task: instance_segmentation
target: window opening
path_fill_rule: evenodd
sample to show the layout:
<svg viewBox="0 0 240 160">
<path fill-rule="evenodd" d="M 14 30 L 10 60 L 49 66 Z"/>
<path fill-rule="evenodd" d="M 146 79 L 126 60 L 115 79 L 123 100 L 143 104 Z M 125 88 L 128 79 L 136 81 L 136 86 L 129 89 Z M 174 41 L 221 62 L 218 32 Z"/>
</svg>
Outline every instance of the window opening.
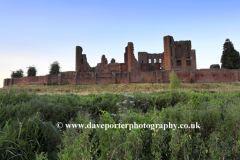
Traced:
<svg viewBox="0 0 240 160">
<path fill-rule="evenodd" d="M 181 66 L 181 60 L 177 60 L 177 66 Z"/>
<path fill-rule="evenodd" d="M 191 60 L 186 60 L 187 66 L 191 66 Z"/>
</svg>

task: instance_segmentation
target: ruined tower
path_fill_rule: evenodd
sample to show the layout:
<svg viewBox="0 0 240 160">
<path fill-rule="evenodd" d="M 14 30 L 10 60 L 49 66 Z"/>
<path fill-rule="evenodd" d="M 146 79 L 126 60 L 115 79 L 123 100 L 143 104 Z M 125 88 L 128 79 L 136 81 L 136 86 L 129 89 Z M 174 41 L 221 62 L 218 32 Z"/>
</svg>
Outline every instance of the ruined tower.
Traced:
<svg viewBox="0 0 240 160">
<path fill-rule="evenodd" d="M 173 60 L 175 57 L 174 45 L 174 41 L 173 37 L 168 35 L 169 36 L 165 36 L 163 40 L 164 42 L 164 69 L 169 70 L 167 69 L 172 69 L 175 65 L 175 61 Z"/>
<path fill-rule="evenodd" d="M 91 67 L 90 66 L 87 61 L 86 54 L 82 54 L 83 50 L 82 47 L 78 46 L 76 46 L 76 72 L 85 72 L 89 71 Z"/>
<path fill-rule="evenodd" d="M 136 70 L 134 71 L 138 70 L 138 64 L 136 59 L 134 55 L 134 49 L 133 44 L 132 42 L 128 42 L 127 51 L 127 60 L 128 58 L 127 62 L 128 66 L 128 71 L 130 72 Z"/>
<path fill-rule="evenodd" d="M 76 72 L 79 72 L 81 67 L 82 62 L 83 64 L 82 52 L 82 50 L 83 52 L 82 47 L 78 46 L 76 46 Z"/>
</svg>

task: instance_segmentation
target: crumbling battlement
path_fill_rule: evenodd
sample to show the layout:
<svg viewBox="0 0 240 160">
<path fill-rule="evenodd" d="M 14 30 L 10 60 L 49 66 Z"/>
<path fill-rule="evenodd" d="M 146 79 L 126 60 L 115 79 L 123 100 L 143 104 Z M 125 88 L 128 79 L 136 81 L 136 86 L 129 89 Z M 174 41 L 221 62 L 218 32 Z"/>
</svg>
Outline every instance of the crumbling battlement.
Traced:
<svg viewBox="0 0 240 160">
<path fill-rule="evenodd" d="M 87 61 L 86 55 L 81 53 L 83 52 L 83 51 L 82 47 L 78 46 L 76 46 L 76 72 L 84 72 L 89 71 L 91 67 L 90 66 Z"/>
<path fill-rule="evenodd" d="M 137 61 L 134 55 L 134 47 L 132 42 L 128 42 L 128 44 L 125 48 L 124 59 L 124 63 L 115 63 L 115 59 L 110 61 L 112 62 L 108 64 L 107 58 L 103 54 L 101 59 L 101 63 L 98 63 L 95 69 L 96 72 L 130 72 L 153 71 L 157 71 L 167 69 L 196 69 L 196 51 L 191 49 L 191 40 L 185 41 L 174 41 L 173 36 L 166 36 L 163 38 L 164 46 L 164 52 L 160 53 L 155 53 L 151 54 L 146 52 L 138 52 L 138 59 Z M 78 46 L 80 49 L 79 53 L 76 53 L 76 68 L 81 68 L 82 64 L 79 57 L 82 55 L 82 48 Z M 90 68 L 86 60 L 86 65 L 80 71 L 89 71 Z M 79 72 L 79 69 L 75 71 Z M 111 65 L 114 63 L 116 65 Z"/>
</svg>

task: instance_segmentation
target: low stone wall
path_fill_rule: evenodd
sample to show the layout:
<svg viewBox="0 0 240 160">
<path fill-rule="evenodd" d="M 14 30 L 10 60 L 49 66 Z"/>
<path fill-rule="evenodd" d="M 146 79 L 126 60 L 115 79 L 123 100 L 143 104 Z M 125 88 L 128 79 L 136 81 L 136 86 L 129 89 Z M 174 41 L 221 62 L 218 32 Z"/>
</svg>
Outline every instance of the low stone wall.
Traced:
<svg viewBox="0 0 240 160">
<path fill-rule="evenodd" d="M 8 86 L 17 85 L 45 84 L 56 83 L 60 85 L 67 84 L 75 85 L 94 84 L 112 84 L 127 83 L 125 84 L 132 83 L 140 83 L 144 82 L 151 83 L 149 82 L 156 83 L 169 83 L 169 74 L 172 70 L 159 70 L 161 71 L 138 72 L 121 72 L 101 73 L 97 72 L 97 73 L 90 72 L 72 73 L 64 73 L 56 75 L 51 75 L 31 77 L 16 78 L 8 79 L 4 79 L 4 87 Z M 197 83 L 214 82 L 223 82 L 240 81 L 240 69 L 233 70 L 221 69 L 202 69 L 200 70 L 174 70 L 178 77 L 181 82 L 185 83 L 189 83 L 192 77 L 193 82 Z"/>
</svg>

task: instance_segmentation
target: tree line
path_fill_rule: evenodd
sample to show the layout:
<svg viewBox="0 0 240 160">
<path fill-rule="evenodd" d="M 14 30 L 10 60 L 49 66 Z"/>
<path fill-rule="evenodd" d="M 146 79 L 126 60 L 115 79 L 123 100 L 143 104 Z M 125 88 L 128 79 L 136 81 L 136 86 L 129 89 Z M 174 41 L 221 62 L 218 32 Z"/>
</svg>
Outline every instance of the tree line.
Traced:
<svg viewBox="0 0 240 160">
<path fill-rule="evenodd" d="M 50 75 L 59 74 L 60 72 L 60 65 L 58 61 L 53 62 L 51 65 L 50 63 L 50 68 L 49 73 Z M 26 68 L 28 69 L 27 72 L 27 77 L 31 77 L 36 76 L 37 72 L 37 70 L 35 66 L 30 66 Z M 17 78 L 24 77 L 24 73 L 22 69 L 16 71 L 12 71 L 11 76 L 11 78 Z"/>
</svg>

